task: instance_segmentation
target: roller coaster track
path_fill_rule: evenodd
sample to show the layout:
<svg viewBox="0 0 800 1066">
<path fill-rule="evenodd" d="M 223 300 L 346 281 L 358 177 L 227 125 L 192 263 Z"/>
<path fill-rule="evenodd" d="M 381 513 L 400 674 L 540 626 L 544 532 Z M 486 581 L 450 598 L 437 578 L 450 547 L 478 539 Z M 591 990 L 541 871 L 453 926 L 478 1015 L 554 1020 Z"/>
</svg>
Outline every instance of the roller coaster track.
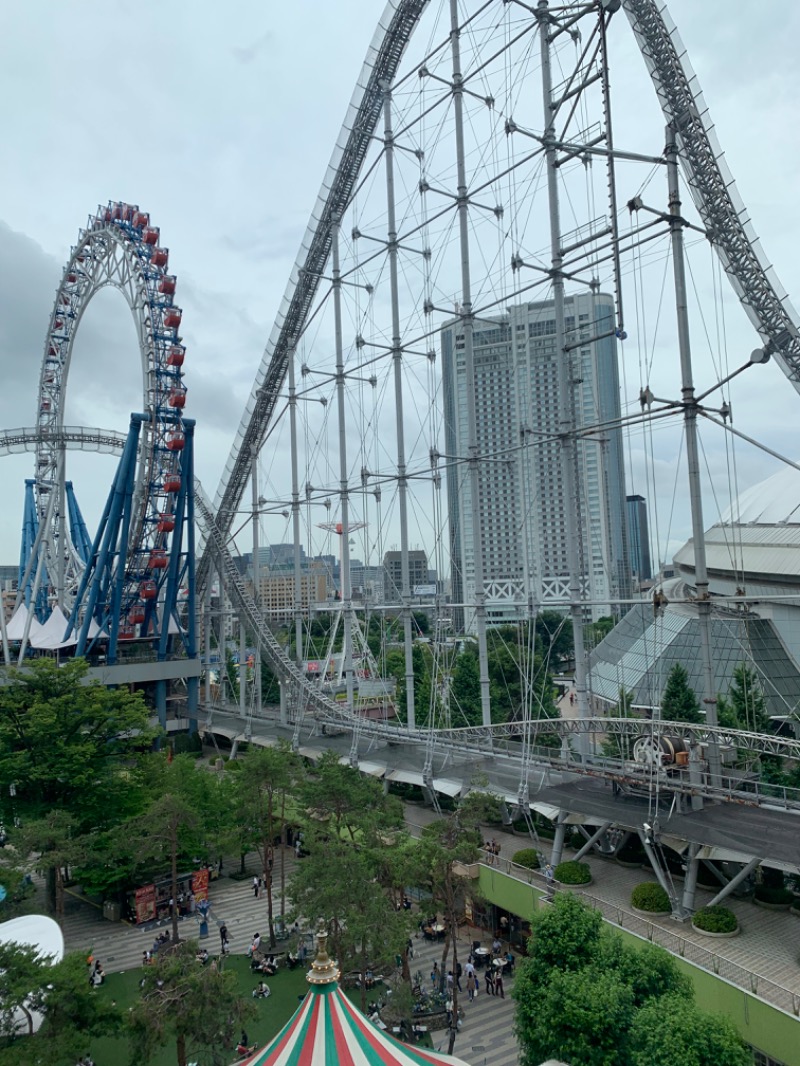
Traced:
<svg viewBox="0 0 800 1066">
<path fill-rule="evenodd" d="M 623 5 L 649 71 L 666 121 L 677 132 L 679 153 L 695 206 L 705 225 L 707 233 L 750 320 L 796 390 L 800 392 L 800 335 L 796 315 L 771 268 L 765 260 L 718 143 L 702 94 L 674 25 L 664 4 L 651 0 L 623 0 Z"/>
<path fill-rule="evenodd" d="M 122 453 L 128 435 L 109 430 L 96 428 L 63 426 L 56 429 L 37 427 L 29 427 L 6 430 L 0 430 L 0 455 L 28 452 L 35 452 L 39 444 L 44 440 L 57 447 L 64 447 L 85 451 L 93 451 L 118 455 Z"/>
</svg>

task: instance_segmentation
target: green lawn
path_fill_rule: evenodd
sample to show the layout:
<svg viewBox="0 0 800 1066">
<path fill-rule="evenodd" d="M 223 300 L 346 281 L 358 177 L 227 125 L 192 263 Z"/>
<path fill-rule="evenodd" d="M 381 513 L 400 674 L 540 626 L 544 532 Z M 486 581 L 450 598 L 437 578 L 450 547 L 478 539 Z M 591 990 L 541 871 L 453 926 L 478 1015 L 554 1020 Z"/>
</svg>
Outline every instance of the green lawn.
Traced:
<svg viewBox="0 0 800 1066">
<path fill-rule="evenodd" d="M 262 1047 L 276 1035 L 298 1008 L 301 996 L 309 989 L 306 977 L 308 965 L 290 971 L 283 967 L 275 977 L 266 979 L 271 991 L 270 998 L 254 1000 L 259 1015 L 246 1025 L 249 1042 Z M 104 983 L 98 990 L 98 995 L 114 999 L 120 1008 L 126 1010 L 131 1007 L 137 996 L 143 971 L 138 968 L 127 972 L 109 974 Z M 99 1066 L 126 1066 L 130 1061 L 126 1037 L 122 1035 L 114 1038 L 106 1038 L 90 1041 L 87 1049 Z M 243 956 L 228 956 L 225 967 L 238 975 L 241 992 L 249 997 L 258 982 L 258 976 L 251 973 L 249 959 Z M 151 1060 L 153 1066 L 176 1066 L 177 1060 L 175 1046 L 166 1047 Z M 347 994 L 357 1008 L 361 1007 L 360 991 L 347 989 Z M 235 1061 L 235 1049 L 231 1048 L 230 1063 Z M 203 1054 L 199 1054 L 200 1066 L 204 1066 Z M 425 1046 L 430 1040 L 423 1040 Z"/>
<path fill-rule="evenodd" d="M 262 1046 L 275 1036 L 299 1006 L 299 997 L 309 988 L 305 978 L 307 968 L 303 967 L 291 971 L 282 968 L 276 976 L 266 980 L 272 992 L 269 998 L 254 1001 L 259 1015 L 246 1026 L 250 1042 Z M 138 993 L 142 970 L 137 969 L 125 972 L 109 974 L 97 993 L 115 1000 L 121 1008 L 126 1009 L 132 1005 Z M 125 1037 L 94 1039 L 88 1049 L 99 1066 L 124 1066 L 130 1061 Z M 250 995 L 258 982 L 258 978 L 250 972 L 249 958 L 231 955 L 226 961 L 226 968 L 238 974 L 242 994 Z M 152 1059 L 153 1066 L 175 1066 L 177 1060 L 175 1046 L 168 1046 Z M 230 1063 L 235 1061 L 235 1049 L 231 1048 Z M 202 1054 L 198 1059 L 203 1066 Z"/>
</svg>

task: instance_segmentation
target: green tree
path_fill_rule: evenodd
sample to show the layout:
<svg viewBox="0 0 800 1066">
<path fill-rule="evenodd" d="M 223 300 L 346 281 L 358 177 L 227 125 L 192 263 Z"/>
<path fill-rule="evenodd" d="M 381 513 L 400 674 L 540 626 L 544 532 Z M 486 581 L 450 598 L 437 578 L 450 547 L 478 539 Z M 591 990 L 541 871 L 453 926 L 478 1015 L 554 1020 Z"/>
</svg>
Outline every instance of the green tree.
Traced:
<svg viewBox="0 0 800 1066">
<path fill-rule="evenodd" d="M 534 1011 L 526 1014 L 524 1025 L 517 1014 L 517 1032 L 520 1040 L 523 1066 L 535 1066 L 547 1059 L 557 1057 L 575 1066 L 624 1066 L 626 1061 L 621 1054 L 621 1035 L 627 1031 L 634 1015 L 633 994 L 617 973 L 589 968 L 575 971 L 554 971 L 540 991 Z M 672 1066 L 683 1065 L 683 1060 L 675 1059 Z"/>
<path fill-rule="evenodd" d="M 109 829 L 140 809 L 143 799 L 137 775 L 130 765 L 139 753 L 148 749 L 154 734 L 149 725 L 149 713 L 140 694 L 86 682 L 86 660 L 72 660 L 59 667 L 52 659 L 39 659 L 24 669 L 0 670 L 0 728 L 0 780 L 14 784 L 14 814 L 23 824 L 47 819 L 54 810 L 69 818 L 71 840 Z M 51 908 L 56 906 L 56 865 L 39 862 L 48 873 L 48 897 Z"/>
<path fill-rule="evenodd" d="M 661 718 L 668 721 L 678 721 L 693 724 L 702 724 L 704 719 L 697 696 L 689 684 L 687 671 L 681 663 L 676 663 L 672 668 L 667 678 L 661 701 Z"/>
<path fill-rule="evenodd" d="M 275 845 L 280 844 L 279 859 L 282 870 L 284 862 L 285 822 L 286 802 L 298 774 L 298 760 L 287 744 L 274 748 L 252 748 L 241 760 L 236 778 L 237 792 L 236 802 L 237 824 L 243 828 L 243 842 L 248 843 L 258 852 L 266 888 L 270 947 L 276 947 L 274 915 L 273 881 Z"/>
<path fill-rule="evenodd" d="M 202 967 L 196 960 L 197 942 L 187 941 L 159 954 L 154 966 L 145 969 L 140 999 L 130 1011 L 128 1024 L 133 1061 L 149 1062 L 159 1049 L 174 1041 L 178 1066 L 187 1066 L 189 1055 L 202 1058 L 212 1066 L 227 1066 L 239 1027 L 255 1013 L 253 1003 L 239 995 L 236 974 L 218 969 L 216 962 Z"/>
<path fill-rule="evenodd" d="M 0 1035 L 6 1036 L 7 1044 L 0 1052 L 0 1065 L 9 1066 L 70 1066 L 85 1052 L 87 1039 L 118 1031 L 121 1015 L 110 1002 L 96 995 L 88 983 L 86 961 L 82 953 L 70 953 L 53 966 L 49 957 L 39 955 L 35 947 L 7 942 L 0 944 Z M 26 1021 L 27 1027 L 15 1033 L 13 1014 L 18 1007 Z M 31 1014 L 35 1010 L 43 1016 L 41 1027 L 35 1036 L 27 1035 L 33 1030 Z"/>
<path fill-rule="evenodd" d="M 702 1012 L 687 998 L 679 995 L 669 995 L 653 1000 L 637 1012 L 629 1031 L 627 1066 L 752 1066 L 752 1052 L 747 1049 L 731 1022 L 727 1018 Z"/>
<path fill-rule="evenodd" d="M 734 669 L 732 682 L 727 696 L 734 719 L 739 723 L 735 728 L 765 733 L 771 732 L 769 715 L 760 680 L 754 670 L 744 662 Z"/>
<path fill-rule="evenodd" d="M 582 969 L 598 956 L 602 932 L 602 917 L 600 912 L 586 906 L 579 898 L 568 893 L 557 893 L 550 908 L 536 914 L 532 923 L 532 933 L 528 945 L 528 957 L 521 961 L 516 987 L 526 992 L 517 999 L 525 1011 L 535 1011 L 535 996 L 554 971 L 568 971 Z M 529 1000 L 528 991 L 534 997 Z"/>
<path fill-rule="evenodd" d="M 453 726 L 471 725 L 480 724 L 482 718 L 479 667 L 476 650 L 470 642 L 456 658 L 451 678 L 449 696 L 451 721 Z"/>
<path fill-rule="evenodd" d="M 537 640 L 541 645 L 543 657 L 550 670 L 559 670 L 563 661 L 571 659 L 573 654 L 573 636 L 569 616 L 556 611 L 544 610 L 537 614 L 535 624 Z"/>
<path fill-rule="evenodd" d="M 458 964 L 458 924 L 464 910 L 465 897 L 468 891 L 474 896 L 475 890 L 462 867 L 478 859 L 480 838 L 478 826 L 486 810 L 487 797 L 483 794 L 474 794 L 464 799 L 450 816 L 432 823 L 424 828 L 419 845 L 419 857 L 424 873 L 424 883 L 430 892 L 433 907 L 442 914 L 445 934 L 440 970 L 443 983 L 449 967 L 455 974 Z M 457 1029 L 450 1025 L 448 1053 L 452 1055 Z M 455 985 L 452 992 L 454 1018 L 458 1017 L 458 989 Z M 448 968 L 447 959 L 452 950 L 452 961 Z"/>
</svg>

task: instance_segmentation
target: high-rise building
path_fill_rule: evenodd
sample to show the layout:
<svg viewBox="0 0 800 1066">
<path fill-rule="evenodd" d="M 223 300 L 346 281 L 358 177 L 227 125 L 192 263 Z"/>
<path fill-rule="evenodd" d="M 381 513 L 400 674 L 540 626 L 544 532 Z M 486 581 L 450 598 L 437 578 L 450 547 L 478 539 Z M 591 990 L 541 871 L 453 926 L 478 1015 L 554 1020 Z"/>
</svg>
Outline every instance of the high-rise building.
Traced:
<svg viewBox="0 0 800 1066">
<path fill-rule="evenodd" d="M 650 580 L 652 575 L 647 509 L 645 499 L 639 495 L 629 495 L 626 497 L 628 530 L 632 576 L 636 584 Z"/>
<path fill-rule="evenodd" d="M 385 552 L 383 563 L 384 569 L 384 596 L 387 603 L 402 603 L 402 552 L 395 550 Z M 427 586 L 428 582 L 428 561 L 426 551 L 418 549 L 408 551 L 409 578 L 410 592 L 413 597 L 415 588 Z"/>
<path fill-rule="evenodd" d="M 518 618 L 529 598 L 543 607 L 567 601 L 569 594 L 566 506 L 559 440 L 558 358 L 552 301 L 510 306 L 505 315 L 475 321 L 473 339 L 477 441 L 480 458 L 478 508 L 482 546 L 485 602 L 489 624 Z M 625 490 L 616 340 L 613 335 L 614 303 L 610 295 L 587 293 L 566 297 L 565 316 L 577 429 L 577 488 L 580 517 L 578 535 L 584 589 L 592 618 L 609 613 L 612 603 L 629 589 L 630 574 L 627 544 Z M 454 615 L 468 633 L 475 629 L 475 570 L 470 473 L 468 463 L 467 388 L 463 332 L 460 320 L 447 323 L 441 331 L 444 413 Z M 600 426 L 600 430 L 582 437 L 580 429 Z"/>
</svg>

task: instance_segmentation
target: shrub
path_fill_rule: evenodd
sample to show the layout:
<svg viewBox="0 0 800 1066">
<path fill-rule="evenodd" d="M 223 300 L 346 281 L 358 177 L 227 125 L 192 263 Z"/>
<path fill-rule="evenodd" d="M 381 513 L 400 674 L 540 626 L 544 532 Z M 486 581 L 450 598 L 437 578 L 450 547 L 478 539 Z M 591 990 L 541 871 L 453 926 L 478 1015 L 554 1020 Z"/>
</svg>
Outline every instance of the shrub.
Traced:
<svg viewBox="0 0 800 1066">
<path fill-rule="evenodd" d="M 793 903 L 794 897 L 791 891 L 784 887 L 773 887 L 767 884 L 760 884 L 756 886 L 754 894 L 756 900 L 763 903 L 778 905 L 789 905 Z"/>
<path fill-rule="evenodd" d="M 693 915 L 692 924 L 698 929 L 706 932 L 719 933 L 726 933 L 735 932 L 738 928 L 738 921 L 735 914 L 729 909 L 723 906 L 709 906 L 699 910 Z"/>
<path fill-rule="evenodd" d="M 533 848 L 527 848 L 515 852 L 512 857 L 512 863 L 530 869 L 538 869 L 540 865 L 540 856 L 538 851 Z"/>
<path fill-rule="evenodd" d="M 591 881 L 592 877 L 590 868 L 588 864 L 581 862 L 572 860 L 560 863 L 554 870 L 554 876 L 556 881 L 566 885 L 580 885 L 587 884 Z"/>
<path fill-rule="evenodd" d="M 656 882 L 644 882 L 635 887 L 631 896 L 631 903 L 635 908 L 652 913 L 665 913 L 670 911 L 671 907 L 668 895 L 661 885 Z"/>
</svg>

